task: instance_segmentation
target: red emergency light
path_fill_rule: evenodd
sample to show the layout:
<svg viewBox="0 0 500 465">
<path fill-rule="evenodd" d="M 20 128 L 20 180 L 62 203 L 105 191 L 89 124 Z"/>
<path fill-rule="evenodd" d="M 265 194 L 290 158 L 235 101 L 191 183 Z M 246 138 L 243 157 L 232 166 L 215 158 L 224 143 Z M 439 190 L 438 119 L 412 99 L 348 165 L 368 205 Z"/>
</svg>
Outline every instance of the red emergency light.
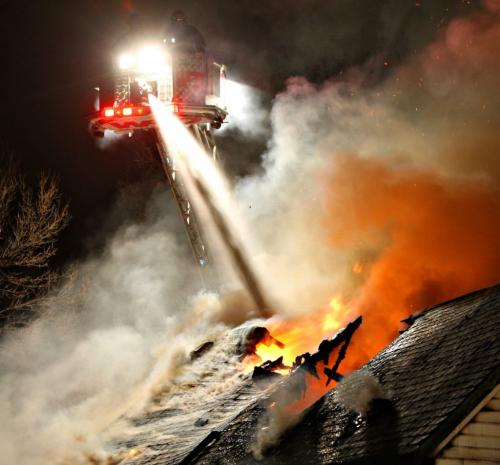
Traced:
<svg viewBox="0 0 500 465">
<path fill-rule="evenodd" d="M 139 116 L 151 113 L 151 110 L 149 106 L 136 106 L 138 107 L 134 107 L 134 114 L 139 115 Z"/>
<path fill-rule="evenodd" d="M 105 117 L 110 118 L 120 116 L 135 116 L 133 115 L 142 116 L 148 114 L 152 111 L 149 106 L 134 106 L 129 104 L 129 105 L 124 107 L 106 108 L 103 109 L 102 113 Z"/>
</svg>

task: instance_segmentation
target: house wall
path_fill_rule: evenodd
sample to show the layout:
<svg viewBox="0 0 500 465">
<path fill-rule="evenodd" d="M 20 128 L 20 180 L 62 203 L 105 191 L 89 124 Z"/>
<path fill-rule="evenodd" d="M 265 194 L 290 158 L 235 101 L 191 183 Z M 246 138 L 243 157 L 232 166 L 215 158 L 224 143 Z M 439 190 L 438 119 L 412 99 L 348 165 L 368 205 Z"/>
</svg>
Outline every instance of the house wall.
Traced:
<svg viewBox="0 0 500 465">
<path fill-rule="evenodd" d="M 435 465 L 500 465 L 500 384 L 495 389 L 472 413 L 470 417 L 459 426 L 447 440 L 447 442 L 435 458 Z"/>
</svg>

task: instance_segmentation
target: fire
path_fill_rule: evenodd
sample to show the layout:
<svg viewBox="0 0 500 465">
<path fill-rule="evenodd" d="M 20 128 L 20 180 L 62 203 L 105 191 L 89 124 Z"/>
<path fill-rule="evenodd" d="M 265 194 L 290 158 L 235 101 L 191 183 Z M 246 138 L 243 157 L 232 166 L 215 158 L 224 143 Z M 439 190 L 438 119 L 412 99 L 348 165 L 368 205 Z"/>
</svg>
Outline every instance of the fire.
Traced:
<svg viewBox="0 0 500 465">
<path fill-rule="evenodd" d="M 331 299 L 329 306 L 331 310 L 325 316 L 322 323 L 322 329 L 325 333 L 325 331 L 338 330 L 341 325 L 339 319 L 340 314 L 344 312 L 345 306 L 341 295 L 337 295 Z"/>
<path fill-rule="evenodd" d="M 340 284 L 348 296 L 348 304 L 339 296 L 334 296 L 329 305 L 311 316 L 287 321 L 271 321 L 267 326 L 272 335 L 286 344 L 285 350 L 259 346 L 256 355 L 263 361 L 282 355 L 289 365 L 297 354 L 314 350 L 323 338 L 329 337 L 354 314 L 363 316 L 363 324 L 355 335 L 339 371 L 344 375 L 367 362 L 397 336 L 403 318 L 424 308 L 498 282 L 500 278 L 500 249 L 498 243 L 500 227 L 500 180 L 498 116 L 486 103 L 498 94 L 498 41 L 500 30 L 498 1 L 488 1 L 483 13 L 452 21 L 444 34 L 423 53 L 399 69 L 372 93 L 366 92 L 367 98 L 343 98 L 344 86 L 326 85 L 317 90 L 300 79 L 291 81 L 288 93 L 277 108 L 276 123 L 286 122 L 287 134 L 290 110 L 305 109 L 308 127 L 324 127 L 323 113 L 310 111 L 320 101 L 330 101 L 342 108 L 355 108 L 358 114 L 381 115 L 374 127 L 372 118 L 357 117 L 345 119 L 362 138 L 352 133 L 349 142 L 345 134 L 330 135 L 324 140 L 318 131 L 315 147 L 325 147 L 327 164 L 318 170 L 321 187 L 321 223 L 328 238 L 328 246 L 347 260 L 332 264 L 332 279 L 342 279 Z M 295 412 L 328 390 L 321 376 L 323 365 L 315 367 L 320 379 L 307 374 L 307 393 L 293 405 Z M 286 148 L 295 146 L 287 141 Z"/>
<path fill-rule="evenodd" d="M 297 356 L 307 352 L 315 352 L 322 340 L 330 338 L 345 325 L 351 315 L 350 307 L 341 294 L 337 294 L 330 300 L 329 304 L 315 313 L 292 319 L 273 319 L 268 321 L 265 326 L 275 338 L 284 344 L 283 349 L 274 344 L 266 345 L 263 341 L 257 345 L 255 354 L 244 358 L 244 368 L 247 373 L 258 365 L 269 360 L 275 360 L 282 356 L 284 364 L 291 367 Z M 282 374 L 287 374 L 289 370 L 277 370 Z"/>
<path fill-rule="evenodd" d="M 499 216 L 493 212 L 500 212 L 500 199 L 496 187 L 462 179 L 456 180 L 428 171 L 411 168 L 393 167 L 383 161 L 347 155 L 337 157 L 336 165 L 325 180 L 328 186 L 336 186 L 327 190 L 326 208 L 330 215 L 324 222 L 330 233 L 331 245 L 337 249 L 350 250 L 358 256 L 363 254 L 362 248 L 353 248 L 353 242 L 370 246 L 372 251 L 379 247 L 379 252 L 366 258 L 369 269 L 365 272 L 350 304 L 355 313 L 363 316 L 364 322 L 357 336 L 357 345 L 349 351 L 346 363 L 357 365 L 364 363 L 385 347 L 397 334 L 403 318 L 426 307 L 493 284 L 498 281 L 499 273 L 498 233 L 500 225 Z M 356 177 L 357 189 L 350 189 L 354 172 Z M 353 272 L 360 268 L 355 264 Z"/>
</svg>

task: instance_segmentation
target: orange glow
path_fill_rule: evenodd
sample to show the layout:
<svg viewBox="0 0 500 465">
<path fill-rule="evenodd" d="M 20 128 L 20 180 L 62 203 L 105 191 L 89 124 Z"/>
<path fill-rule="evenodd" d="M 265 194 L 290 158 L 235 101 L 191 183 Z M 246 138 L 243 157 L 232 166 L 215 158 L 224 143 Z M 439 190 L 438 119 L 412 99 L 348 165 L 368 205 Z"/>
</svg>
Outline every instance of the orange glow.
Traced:
<svg viewBox="0 0 500 465">
<path fill-rule="evenodd" d="M 380 160 L 366 159 L 353 155 L 338 155 L 335 166 L 325 179 L 325 185 L 334 187 L 327 189 L 326 206 L 327 215 L 323 221 L 330 234 L 330 243 L 336 250 L 348 250 L 359 256 L 364 251 L 352 249 L 353 242 L 375 246 L 383 242 L 383 252 L 373 258 L 350 304 L 354 312 L 363 316 L 364 321 L 356 335 L 357 345 L 350 348 L 345 362 L 354 365 L 365 363 L 397 336 L 403 318 L 424 308 L 498 282 L 499 264 L 498 232 L 500 227 L 500 217 L 494 213 L 500 211 L 500 198 L 496 189 L 478 182 L 454 181 L 434 173 L 410 168 L 406 169 L 394 168 Z M 351 182 L 356 182 L 357 189 L 350 190 Z"/>
<path fill-rule="evenodd" d="M 293 319 L 270 319 L 265 325 L 274 338 L 286 345 L 283 349 L 274 344 L 267 346 L 263 343 L 259 343 L 256 348 L 256 354 L 246 357 L 244 361 L 244 370 L 249 373 L 255 367 L 269 360 L 275 360 L 283 355 L 283 364 L 291 367 L 297 356 L 306 352 L 315 353 L 319 344 L 325 339 L 330 339 L 349 321 L 351 314 L 349 307 L 344 301 L 342 296 L 338 294 L 332 298 L 328 306 L 314 313 Z M 289 370 L 277 370 L 278 373 L 286 374 Z"/>
<path fill-rule="evenodd" d="M 339 371 L 344 375 L 362 366 L 397 337 L 403 318 L 424 308 L 498 282 L 499 249 L 497 245 L 500 217 L 491 213 L 500 211 L 500 198 L 496 190 L 484 184 L 462 182 L 454 184 L 433 173 L 414 170 L 393 169 L 382 162 L 353 156 L 339 157 L 335 169 L 328 177 L 327 184 L 334 187 L 328 191 L 327 204 L 328 217 L 323 222 L 330 232 L 331 243 L 335 248 L 352 250 L 353 237 L 362 244 L 378 240 L 373 231 L 389 232 L 391 240 L 382 253 L 370 262 L 357 261 L 352 268 L 353 275 L 362 275 L 363 280 L 347 306 L 340 296 L 335 296 L 330 303 L 331 312 L 324 315 L 320 328 L 328 327 L 330 317 L 344 326 L 353 315 L 363 315 L 363 323 L 354 336 Z M 336 384 L 331 382 L 326 388 L 323 373 L 323 366 L 320 362 L 316 367 L 320 380 L 306 373 L 307 389 L 303 397 L 287 407 L 290 412 L 298 412 L 310 405 Z M 309 340 L 310 335 L 320 332 L 307 326 L 302 329 L 302 336 Z M 350 188 L 354 175 L 358 188 L 354 191 Z M 268 327 L 274 336 L 286 343 L 285 338 L 280 336 Z M 354 250 L 358 256 L 363 252 Z"/>
<path fill-rule="evenodd" d="M 357 274 L 361 274 L 363 272 L 364 268 L 364 264 L 359 260 L 357 260 L 354 265 L 353 268 L 353 272 Z"/>
<path fill-rule="evenodd" d="M 269 360 L 275 360 L 282 355 L 285 365 L 291 367 L 297 356 L 308 352 L 312 354 L 316 352 L 320 343 L 326 339 L 332 339 L 336 333 L 344 328 L 355 317 L 354 301 L 348 303 L 340 293 L 333 297 L 325 308 L 303 317 L 286 320 L 279 320 L 271 319 L 264 324 L 273 337 L 286 345 L 283 349 L 274 344 L 267 346 L 262 343 L 257 345 L 255 355 L 247 356 L 243 362 L 245 372 L 250 372 L 255 367 Z M 292 415 L 299 412 L 311 405 L 336 386 L 336 382 L 332 380 L 327 386 L 327 377 L 323 371 L 327 367 L 331 368 L 335 362 L 338 351 L 334 350 L 327 365 L 320 361 L 316 364 L 316 369 L 319 379 L 309 373 L 305 373 L 307 388 L 302 397 L 285 407 Z M 346 375 L 363 365 L 369 359 L 366 350 L 360 350 L 361 332 L 363 328 L 363 323 L 360 328 L 354 335 L 348 350 L 348 356 L 342 362 L 339 370 L 342 375 Z M 289 374 L 289 370 L 284 369 L 275 371 L 285 376 Z M 364 337 L 371 337 L 365 330 Z"/>
<path fill-rule="evenodd" d="M 294 354 L 309 350 L 321 340 L 321 332 L 337 323 L 342 326 L 354 315 L 363 315 L 363 323 L 353 338 L 339 371 L 344 375 L 364 364 L 397 337 L 401 319 L 424 308 L 497 283 L 500 277 L 500 249 L 498 242 L 500 227 L 500 166 L 499 162 L 500 134 L 485 102 L 498 88 L 497 80 L 491 80 L 490 76 L 499 77 L 497 41 L 500 31 L 497 17 L 498 1 L 484 2 L 495 15 L 483 14 L 453 21 L 444 35 L 423 54 L 418 63 L 409 64 L 397 72 L 394 96 L 406 93 L 405 105 L 398 104 L 396 113 L 405 106 L 418 108 L 419 114 L 411 117 L 412 130 L 408 133 L 409 146 L 417 150 L 406 159 L 399 146 L 387 145 L 390 152 L 383 154 L 384 140 L 397 120 L 380 121 L 381 144 L 374 144 L 371 152 L 362 144 L 363 152 L 338 153 L 332 143 L 331 170 L 321 169 L 323 212 L 321 222 L 328 235 L 329 247 L 354 261 L 347 260 L 345 270 L 332 265 L 332 276 L 345 276 L 345 291 L 348 296 L 348 305 L 341 301 L 345 311 L 337 315 L 336 295 L 332 300 L 329 313 L 318 319 L 319 311 L 308 318 L 267 326 L 273 336 L 287 344 L 286 350 Z M 287 407 L 296 412 L 307 406 L 333 386 L 306 373 L 307 390 L 303 398 Z M 448 96 L 464 92 L 468 99 L 458 99 L 460 106 L 449 106 L 449 99 L 435 93 L 435 85 L 451 74 L 457 83 L 446 88 Z M 447 124 L 434 128 L 434 112 L 447 114 Z M 258 346 L 258 354 L 264 360 L 276 355 Z M 372 115 L 380 109 L 378 103 L 368 111 Z M 321 378 L 323 367 L 320 362 L 315 368 Z M 415 128 L 426 128 L 420 137 Z M 389 79 L 384 90 L 392 89 Z M 420 142 L 424 142 L 425 151 L 421 153 Z M 471 73 L 472 68 L 483 73 Z M 404 110 L 404 123 L 408 116 Z"/>
<path fill-rule="evenodd" d="M 322 322 L 322 328 L 323 332 L 336 331 L 340 328 L 341 324 L 338 319 L 343 315 L 345 307 L 341 295 L 337 295 L 331 299 L 329 306 L 330 306 L 331 311 L 328 311 L 325 315 Z"/>
</svg>

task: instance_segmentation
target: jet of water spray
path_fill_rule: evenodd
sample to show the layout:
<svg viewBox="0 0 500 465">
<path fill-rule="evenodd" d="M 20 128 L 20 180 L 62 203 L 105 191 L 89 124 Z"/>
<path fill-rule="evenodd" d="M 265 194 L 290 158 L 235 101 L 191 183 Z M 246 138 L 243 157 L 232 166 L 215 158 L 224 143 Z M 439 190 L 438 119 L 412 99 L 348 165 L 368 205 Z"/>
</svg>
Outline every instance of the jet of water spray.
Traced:
<svg viewBox="0 0 500 465">
<path fill-rule="evenodd" d="M 269 303 L 257 274 L 250 261 L 249 256 L 239 238 L 245 238 L 245 233 L 240 222 L 236 221 L 237 209 L 231 199 L 229 184 L 220 170 L 178 118 L 157 100 L 155 96 L 150 95 L 149 100 L 161 137 L 161 141 L 176 164 L 184 182 L 189 195 L 203 217 L 204 221 L 208 221 L 216 235 L 219 242 L 230 259 L 232 265 L 249 293 L 253 299 L 257 309 L 262 317 L 268 318 L 274 313 Z"/>
</svg>

